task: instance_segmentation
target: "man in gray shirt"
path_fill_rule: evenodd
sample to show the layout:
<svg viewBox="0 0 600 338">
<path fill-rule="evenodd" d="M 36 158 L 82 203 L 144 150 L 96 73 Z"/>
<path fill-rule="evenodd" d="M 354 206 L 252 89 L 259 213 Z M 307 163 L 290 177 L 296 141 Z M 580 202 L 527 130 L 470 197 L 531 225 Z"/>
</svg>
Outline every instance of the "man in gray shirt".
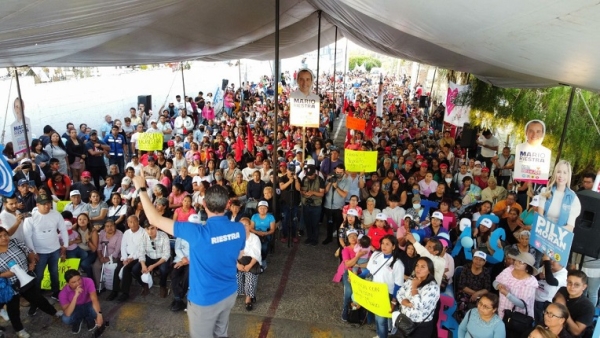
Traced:
<svg viewBox="0 0 600 338">
<path fill-rule="evenodd" d="M 327 221 L 327 235 L 325 239 L 322 243 L 324 245 L 331 243 L 333 239 L 332 237 L 334 229 L 340 226 L 343 222 L 342 209 L 344 207 L 346 198 L 351 184 L 351 181 L 346 177 L 344 164 L 338 164 L 335 168 L 333 174 L 328 177 L 325 188 L 324 213 Z M 329 222 L 330 219 L 333 222 Z"/>
</svg>

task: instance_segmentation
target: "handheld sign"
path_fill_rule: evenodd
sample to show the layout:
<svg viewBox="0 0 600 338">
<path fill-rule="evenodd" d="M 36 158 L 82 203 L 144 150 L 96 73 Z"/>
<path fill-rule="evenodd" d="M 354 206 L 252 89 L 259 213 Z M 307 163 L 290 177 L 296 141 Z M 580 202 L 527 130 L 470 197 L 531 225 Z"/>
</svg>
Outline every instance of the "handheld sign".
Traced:
<svg viewBox="0 0 600 338">
<path fill-rule="evenodd" d="M 344 162 L 347 171 L 356 172 L 367 172 L 365 173 L 374 172 L 377 170 L 377 151 L 355 151 L 346 149 L 344 152 Z"/>
<path fill-rule="evenodd" d="M 536 214 L 534 218 L 530 239 L 530 244 L 536 249 L 559 263 L 563 266 L 567 266 L 574 234 L 566 228 L 555 224 L 542 216 L 543 215 Z"/>
<path fill-rule="evenodd" d="M 465 258 L 470 261 L 472 258 L 472 250 L 474 242 L 472 236 L 471 227 L 466 227 L 462 232 L 457 241 L 452 251 L 451 256 L 455 257 L 461 252 L 459 251 L 464 251 Z"/>
<path fill-rule="evenodd" d="M 362 279 L 352 272 L 348 271 L 349 280 L 352 287 L 354 301 L 371 312 L 382 317 L 391 318 L 389 293 L 387 285 L 384 283 L 373 282 Z"/>
<path fill-rule="evenodd" d="M 163 133 L 152 132 L 148 133 L 149 132 L 144 132 L 139 135 L 138 142 L 139 150 L 145 151 L 149 151 L 162 150 L 163 148 Z"/>
<path fill-rule="evenodd" d="M 532 120 L 527 123 L 525 128 L 526 142 L 520 144 L 516 146 L 514 169 L 514 173 L 513 177 L 515 181 L 523 181 L 544 184 L 548 182 L 551 163 L 551 150 L 543 146 L 542 142 L 545 135 L 545 125 L 543 121 L 539 120 Z"/>
<path fill-rule="evenodd" d="M 62 289 L 66 285 L 66 281 L 64 275 L 67 270 L 73 269 L 77 270 L 79 269 L 80 259 L 78 258 L 71 258 L 64 261 L 64 262 L 59 260 L 58 265 L 59 288 Z M 46 266 L 44 273 L 41 285 L 41 289 L 46 290 L 51 290 L 51 280 L 49 270 Z"/>
<path fill-rule="evenodd" d="M 320 96 L 310 93 L 308 96 L 299 91 L 295 91 L 290 96 L 290 125 L 303 127 L 314 128 L 320 127 Z"/>
<path fill-rule="evenodd" d="M 357 130 L 360 131 L 364 131 L 366 127 L 366 122 L 364 119 L 348 116 L 346 119 L 346 125 L 347 129 Z"/>
</svg>

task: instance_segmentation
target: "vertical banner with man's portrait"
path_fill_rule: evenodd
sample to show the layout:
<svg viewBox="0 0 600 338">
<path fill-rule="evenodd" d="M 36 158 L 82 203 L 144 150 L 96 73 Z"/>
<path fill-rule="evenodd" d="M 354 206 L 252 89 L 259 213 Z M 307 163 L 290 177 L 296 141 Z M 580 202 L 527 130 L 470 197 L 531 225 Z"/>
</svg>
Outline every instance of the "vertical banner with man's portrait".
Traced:
<svg viewBox="0 0 600 338">
<path fill-rule="evenodd" d="M 32 141 L 31 127 L 31 123 L 29 118 L 24 119 L 23 110 L 21 107 L 21 102 L 17 96 L 13 104 L 13 109 L 15 120 L 11 125 L 11 129 L 10 130 L 12 139 L 13 147 L 15 155 L 27 152 L 29 148 L 27 140 Z"/>
<path fill-rule="evenodd" d="M 320 127 L 320 97 L 313 93 L 306 95 L 299 90 L 294 92 L 290 96 L 290 125 L 295 126 L 311 128 L 316 128 Z"/>
<path fill-rule="evenodd" d="M 513 177 L 514 181 L 521 181 L 544 184 L 548 182 L 549 175 L 551 164 L 551 150 L 542 145 L 546 130 L 545 123 L 540 120 L 531 120 L 526 124 L 525 129 L 526 141 L 516 146 L 514 173 Z"/>
</svg>

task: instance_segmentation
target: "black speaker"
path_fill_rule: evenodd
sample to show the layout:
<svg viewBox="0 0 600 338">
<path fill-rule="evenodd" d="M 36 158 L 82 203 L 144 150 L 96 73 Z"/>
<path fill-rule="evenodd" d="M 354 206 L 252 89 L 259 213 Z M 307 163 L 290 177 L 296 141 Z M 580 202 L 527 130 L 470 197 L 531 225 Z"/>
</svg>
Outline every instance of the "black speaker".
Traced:
<svg viewBox="0 0 600 338">
<path fill-rule="evenodd" d="M 138 108 L 140 104 L 144 104 L 146 115 L 152 108 L 152 102 L 151 95 L 139 95 L 138 98 Z"/>
<path fill-rule="evenodd" d="M 222 88 L 220 88 L 224 91 L 226 88 L 229 82 L 229 80 L 227 79 L 223 79 L 222 82 Z"/>
<path fill-rule="evenodd" d="M 574 235 L 571 251 L 595 258 L 595 259 L 600 258 L 600 245 L 598 244 L 600 241 L 600 193 L 589 190 L 583 190 L 585 191 L 578 192 L 577 195 L 581 204 L 581 213 L 575 222 Z"/>
<path fill-rule="evenodd" d="M 476 128 L 472 128 L 470 124 L 466 123 L 465 123 L 462 131 L 460 143 L 461 148 L 466 149 L 473 149 L 477 147 L 477 135 L 478 129 Z"/>
<path fill-rule="evenodd" d="M 430 105 L 428 105 L 429 96 L 423 95 L 419 97 L 419 108 L 426 108 Z"/>
</svg>

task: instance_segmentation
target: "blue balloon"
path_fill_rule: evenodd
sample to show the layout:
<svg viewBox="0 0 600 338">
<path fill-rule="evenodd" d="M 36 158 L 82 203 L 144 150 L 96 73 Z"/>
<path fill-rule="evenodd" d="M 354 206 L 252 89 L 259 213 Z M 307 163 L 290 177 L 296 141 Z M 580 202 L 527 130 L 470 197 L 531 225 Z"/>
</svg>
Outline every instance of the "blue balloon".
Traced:
<svg viewBox="0 0 600 338">
<path fill-rule="evenodd" d="M 474 244 L 474 242 L 472 238 L 470 237 L 463 237 L 461 240 L 461 245 L 465 248 L 472 248 Z"/>
<path fill-rule="evenodd" d="M 412 233 L 414 238 L 416 242 L 420 242 L 420 240 L 421 238 L 419 234 L 415 232 L 416 233 Z"/>
</svg>

